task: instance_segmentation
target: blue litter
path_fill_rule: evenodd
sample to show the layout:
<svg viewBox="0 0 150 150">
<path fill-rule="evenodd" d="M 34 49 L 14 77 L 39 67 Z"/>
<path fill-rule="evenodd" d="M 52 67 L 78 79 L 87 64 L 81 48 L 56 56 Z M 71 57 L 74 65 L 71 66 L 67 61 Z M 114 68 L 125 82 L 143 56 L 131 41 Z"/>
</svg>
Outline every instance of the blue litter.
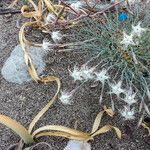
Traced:
<svg viewBox="0 0 150 150">
<path fill-rule="evenodd" d="M 122 22 L 126 21 L 128 18 L 128 14 L 124 12 L 120 12 L 118 18 L 119 21 Z"/>
</svg>

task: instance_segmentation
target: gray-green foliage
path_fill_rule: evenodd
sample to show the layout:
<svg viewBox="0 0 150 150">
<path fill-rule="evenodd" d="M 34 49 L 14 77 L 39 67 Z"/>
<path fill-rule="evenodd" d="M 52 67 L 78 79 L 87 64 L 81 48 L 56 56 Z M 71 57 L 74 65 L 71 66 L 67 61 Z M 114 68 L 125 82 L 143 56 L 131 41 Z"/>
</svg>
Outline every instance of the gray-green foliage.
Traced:
<svg viewBox="0 0 150 150">
<path fill-rule="evenodd" d="M 146 92 L 150 85 L 150 31 L 149 27 L 150 23 L 150 15 L 148 5 L 143 8 L 141 4 L 138 4 L 129 10 L 132 10 L 132 12 L 128 12 L 128 19 L 123 22 L 118 21 L 118 16 L 119 12 L 124 11 L 118 8 L 117 7 L 116 11 L 103 14 L 101 17 L 95 19 L 87 18 L 82 22 L 82 26 L 76 32 L 73 40 L 78 41 L 83 41 L 89 39 L 95 38 L 95 40 L 86 44 L 82 45 L 82 48 L 87 50 L 87 49 L 94 53 L 98 51 L 101 55 L 101 59 L 106 59 L 107 61 L 106 67 L 112 66 L 112 69 L 117 70 L 120 74 L 123 81 L 128 85 L 132 84 L 138 92 L 139 96 L 143 97 L 148 94 Z M 134 46 L 130 45 L 126 48 L 122 47 L 124 46 L 120 44 L 123 38 L 123 31 L 130 35 L 132 31 L 132 25 L 137 25 L 141 21 L 141 27 L 147 28 L 147 30 L 142 34 L 140 38 L 134 37 L 134 40 L 139 42 L 139 44 Z M 133 51 L 138 61 L 137 65 L 135 62 L 134 62 L 132 53 Z"/>
</svg>

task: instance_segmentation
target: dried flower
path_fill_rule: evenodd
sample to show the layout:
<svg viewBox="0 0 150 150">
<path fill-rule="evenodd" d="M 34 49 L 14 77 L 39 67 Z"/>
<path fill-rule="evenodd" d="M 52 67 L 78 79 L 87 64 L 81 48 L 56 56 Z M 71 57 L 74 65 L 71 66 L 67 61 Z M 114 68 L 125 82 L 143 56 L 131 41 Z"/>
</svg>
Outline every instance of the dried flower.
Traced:
<svg viewBox="0 0 150 150">
<path fill-rule="evenodd" d="M 136 45 L 133 40 L 133 34 L 129 35 L 131 36 L 127 35 L 124 31 L 123 33 L 124 37 L 123 36 L 123 40 L 119 43 L 125 46 L 126 49 L 129 45 Z"/>
<path fill-rule="evenodd" d="M 132 34 L 139 37 L 141 36 L 141 34 L 147 30 L 146 28 L 142 28 L 141 26 L 141 22 L 139 22 L 136 26 L 132 25 Z"/>
<path fill-rule="evenodd" d="M 130 107 L 126 106 L 125 105 L 123 110 L 120 110 L 121 115 L 126 119 L 124 120 L 130 120 L 135 118 L 134 113 L 135 115 L 134 108 L 130 109 Z"/>
<path fill-rule="evenodd" d="M 62 91 L 61 94 L 61 96 L 59 98 L 62 103 L 66 105 L 69 104 L 71 104 L 71 100 L 70 100 L 72 97 L 72 93 L 68 92 L 66 92 Z"/>
<path fill-rule="evenodd" d="M 58 43 L 62 40 L 63 36 L 59 31 L 54 31 L 51 33 L 51 37 L 55 43 Z"/>
<path fill-rule="evenodd" d="M 74 81 L 80 80 L 79 81 L 83 80 L 82 74 L 80 70 L 80 69 L 75 66 L 74 65 L 74 69 L 72 73 L 69 69 L 70 74 L 74 79 Z"/>
<path fill-rule="evenodd" d="M 122 82 L 123 81 L 120 81 L 116 84 L 110 84 L 112 83 L 109 84 L 112 90 L 110 93 L 112 93 L 116 95 L 117 95 L 118 98 L 121 93 L 125 93 L 125 90 L 121 88 Z"/>
<path fill-rule="evenodd" d="M 94 79 L 93 70 L 94 72 L 95 67 L 91 68 L 89 68 L 86 66 L 85 66 L 80 69 L 81 73 L 81 75 L 83 78 L 83 79 L 87 81 L 88 80 Z"/>
<path fill-rule="evenodd" d="M 69 6 L 77 12 L 80 12 L 81 9 L 83 5 L 84 4 L 80 1 L 78 1 L 73 3 Z"/>
<path fill-rule="evenodd" d="M 110 78 L 107 74 L 107 70 L 106 69 L 102 69 L 100 72 L 95 72 L 96 77 L 95 80 L 98 81 L 100 81 L 102 84 L 106 83 L 104 82 Z"/>
<path fill-rule="evenodd" d="M 124 99 L 123 99 L 129 106 L 137 102 L 135 99 L 136 93 L 132 93 L 129 91 L 128 91 L 124 94 L 126 95 Z"/>
</svg>

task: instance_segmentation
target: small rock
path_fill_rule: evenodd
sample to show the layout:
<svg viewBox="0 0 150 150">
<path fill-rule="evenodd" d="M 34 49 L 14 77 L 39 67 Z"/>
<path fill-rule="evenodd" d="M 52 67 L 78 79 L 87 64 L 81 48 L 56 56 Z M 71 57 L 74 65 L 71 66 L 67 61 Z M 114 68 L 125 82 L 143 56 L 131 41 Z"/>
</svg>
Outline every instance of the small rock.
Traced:
<svg viewBox="0 0 150 150">
<path fill-rule="evenodd" d="M 64 150 L 83 150 L 83 143 L 85 147 L 85 150 L 91 150 L 91 145 L 89 143 L 81 141 L 71 140 L 70 140 Z"/>
<path fill-rule="evenodd" d="M 23 51 L 21 45 L 17 45 L 11 53 L 10 57 L 5 62 L 1 71 L 1 73 L 6 80 L 10 82 L 14 83 L 23 84 L 21 83 L 26 82 L 32 80 L 28 72 L 28 69 L 24 61 L 24 56 Z M 39 76 L 42 73 L 45 68 L 45 62 L 43 60 L 43 56 L 44 56 L 46 52 L 41 48 L 31 47 L 29 50 L 29 54 L 32 60 L 33 64 L 34 64 L 38 74 Z"/>
</svg>

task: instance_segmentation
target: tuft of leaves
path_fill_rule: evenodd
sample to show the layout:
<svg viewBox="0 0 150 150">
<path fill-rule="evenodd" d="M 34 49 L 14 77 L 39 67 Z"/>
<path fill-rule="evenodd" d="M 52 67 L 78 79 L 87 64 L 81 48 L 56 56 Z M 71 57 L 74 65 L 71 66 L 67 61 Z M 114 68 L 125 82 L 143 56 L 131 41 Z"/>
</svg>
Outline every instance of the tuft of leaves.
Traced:
<svg viewBox="0 0 150 150">
<path fill-rule="evenodd" d="M 77 42 L 82 40 L 86 40 L 90 39 L 94 37 L 96 39 L 81 45 L 83 50 L 88 50 L 95 54 L 99 53 L 102 60 L 106 59 L 107 63 L 105 65 L 106 69 L 107 68 L 111 67 L 114 72 L 117 72 L 117 74 L 112 74 L 111 76 L 115 81 L 120 76 L 123 83 L 128 87 L 131 85 L 136 90 L 138 97 L 143 102 L 147 100 L 148 94 L 147 89 L 149 89 L 150 83 L 150 43 L 149 45 L 150 37 L 150 32 L 149 25 L 150 15 L 148 7 L 150 3 L 147 4 L 147 6 L 142 3 L 137 3 L 129 9 L 124 10 L 120 7 L 116 7 L 114 12 L 103 13 L 99 18 L 87 18 L 82 21 L 82 26 L 77 29 L 77 28 L 73 31 L 75 36 L 70 39 Z M 128 16 L 127 20 L 121 21 L 117 18 L 120 12 L 125 12 Z M 125 41 L 128 45 L 127 47 L 122 44 L 123 39 L 125 35 L 130 35 L 130 41 Z M 137 31 L 138 35 L 133 34 L 133 27 L 142 27 L 141 32 Z M 127 38 L 123 40 L 128 40 Z M 140 36 L 139 35 L 140 32 Z"/>
</svg>

